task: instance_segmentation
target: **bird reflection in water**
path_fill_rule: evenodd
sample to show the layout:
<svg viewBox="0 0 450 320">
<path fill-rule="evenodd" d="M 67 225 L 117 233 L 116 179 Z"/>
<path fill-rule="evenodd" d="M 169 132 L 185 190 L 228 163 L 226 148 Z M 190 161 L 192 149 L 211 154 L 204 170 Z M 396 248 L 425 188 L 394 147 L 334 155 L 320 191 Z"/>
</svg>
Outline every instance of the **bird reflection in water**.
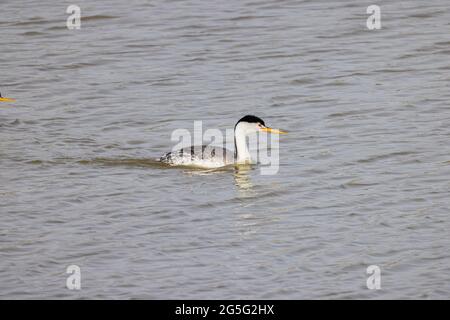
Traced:
<svg viewBox="0 0 450 320">
<path fill-rule="evenodd" d="M 250 172 L 252 169 L 252 165 L 248 164 L 241 164 L 235 166 L 234 176 L 235 184 L 238 188 L 239 194 L 242 197 L 251 197 L 255 195 L 256 195 L 253 184 L 250 177 Z"/>
</svg>

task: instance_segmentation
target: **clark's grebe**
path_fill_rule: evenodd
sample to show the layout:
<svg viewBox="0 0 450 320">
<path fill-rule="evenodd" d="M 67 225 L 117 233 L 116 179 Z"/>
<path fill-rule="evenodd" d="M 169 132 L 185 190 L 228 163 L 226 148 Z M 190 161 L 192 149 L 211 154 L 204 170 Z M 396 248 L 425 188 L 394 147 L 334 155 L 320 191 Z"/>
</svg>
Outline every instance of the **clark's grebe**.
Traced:
<svg viewBox="0 0 450 320">
<path fill-rule="evenodd" d="M 11 102 L 15 101 L 15 99 L 3 97 L 2 96 L 0 92 L 0 102 Z"/>
<path fill-rule="evenodd" d="M 251 134 L 260 131 L 280 134 L 284 134 L 287 132 L 271 128 L 266 126 L 263 120 L 255 116 L 250 115 L 246 115 L 237 122 L 234 128 L 234 136 L 235 148 L 234 153 L 230 150 L 219 147 L 206 145 L 198 146 L 192 146 L 167 153 L 158 160 L 169 165 L 184 166 L 192 166 L 204 168 L 217 168 L 233 164 L 251 163 L 250 153 L 247 146 L 246 137 Z"/>
</svg>

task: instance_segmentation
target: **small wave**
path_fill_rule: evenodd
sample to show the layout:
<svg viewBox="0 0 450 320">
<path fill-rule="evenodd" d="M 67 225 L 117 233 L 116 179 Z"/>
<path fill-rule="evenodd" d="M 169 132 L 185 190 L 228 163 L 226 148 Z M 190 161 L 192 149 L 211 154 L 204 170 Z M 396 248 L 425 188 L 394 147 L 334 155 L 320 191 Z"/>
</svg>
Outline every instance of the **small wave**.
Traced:
<svg viewBox="0 0 450 320">
<path fill-rule="evenodd" d="M 45 33 L 36 31 L 28 31 L 30 32 L 25 32 L 20 35 L 27 36 L 36 36 L 45 35 Z"/>
<path fill-rule="evenodd" d="M 167 165 L 158 161 L 157 159 L 147 158 L 103 158 L 81 159 L 72 158 L 66 157 L 57 158 L 46 160 L 39 159 L 35 159 L 25 160 L 24 162 L 28 164 L 35 165 L 61 165 L 74 164 L 87 165 L 112 166 L 120 166 L 143 167 L 166 167 Z"/>
<path fill-rule="evenodd" d="M 398 152 L 394 152 L 386 154 L 377 155 L 369 157 L 365 159 L 358 160 L 359 163 L 367 163 L 385 159 L 393 157 L 402 156 L 414 155 L 418 153 L 416 152 L 404 151 L 400 151 Z"/>
<path fill-rule="evenodd" d="M 161 162 L 156 159 L 146 158 L 96 158 L 92 159 L 77 160 L 76 163 L 84 165 L 92 165 L 113 166 L 121 166 L 144 167 L 167 167 L 167 165 Z"/>
<path fill-rule="evenodd" d="M 356 179 L 352 180 L 342 184 L 342 187 L 345 188 L 362 187 L 368 187 L 377 185 L 380 183 L 372 182 L 362 182 Z"/>
<path fill-rule="evenodd" d="M 82 22 L 87 21 L 93 21 L 100 20 L 113 19 L 118 18 L 118 16 L 104 15 L 94 15 L 90 16 L 82 17 Z"/>
<path fill-rule="evenodd" d="M 53 20 L 47 20 L 43 18 L 38 17 L 34 17 L 24 21 L 15 22 L 10 25 L 13 26 L 26 26 L 39 25 L 52 23 L 56 23 L 59 21 Z"/>
<path fill-rule="evenodd" d="M 194 166 L 184 166 L 171 165 L 161 162 L 157 159 L 147 158 L 96 158 L 90 159 L 77 160 L 76 163 L 86 165 L 114 166 L 137 167 L 146 167 L 164 169 L 184 169 L 185 173 L 199 175 L 205 175 L 223 172 L 228 172 L 233 169 L 234 171 L 234 167 L 233 165 L 216 168 L 211 168 L 211 169 Z"/>
</svg>

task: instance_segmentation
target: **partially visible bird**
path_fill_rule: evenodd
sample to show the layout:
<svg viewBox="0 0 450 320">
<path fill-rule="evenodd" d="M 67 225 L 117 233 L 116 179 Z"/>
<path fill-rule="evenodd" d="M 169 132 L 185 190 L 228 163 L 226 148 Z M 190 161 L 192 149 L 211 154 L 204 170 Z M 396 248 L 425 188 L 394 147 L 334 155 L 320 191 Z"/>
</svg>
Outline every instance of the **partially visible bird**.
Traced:
<svg viewBox="0 0 450 320">
<path fill-rule="evenodd" d="M 2 96 L 0 92 L 0 102 L 14 102 L 15 100 L 15 99 L 3 97 Z"/>
</svg>

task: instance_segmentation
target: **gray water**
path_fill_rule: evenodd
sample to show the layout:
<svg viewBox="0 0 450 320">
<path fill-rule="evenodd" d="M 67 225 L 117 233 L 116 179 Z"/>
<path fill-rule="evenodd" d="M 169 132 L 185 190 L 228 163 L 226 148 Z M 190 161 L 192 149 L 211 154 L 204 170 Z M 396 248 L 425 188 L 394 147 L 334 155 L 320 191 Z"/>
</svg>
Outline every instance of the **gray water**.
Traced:
<svg viewBox="0 0 450 320">
<path fill-rule="evenodd" d="M 450 241 L 449 236 L 450 122 L 450 2 L 442 0 L 422 1 L 219 1 L 73 0 L 83 10 L 81 30 L 66 29 L 67 3 L 56 1 L 0 0 L 0 92 L 18 102 L 0 104 L 0 298 L 123 299 L 201 298 L 322 299 L 355 298 L 379 299 L 404 298 L 450 298 Z M 159 166 L 151 160 L 172 149 L 171 132 L 179 128 L 192 129 L 194 120 L 202 120 L 204 128 L 230 129 L 244 114 L 255 114 L 273 126 L 290 131 L 279 139 L 280 167 L 277 175 L 262 175 L 258 165 L 240 170 L 203 171 Z M 381 5 L 381 30 L 366 29 L 366 7 L 372 4 Z M 66 269 L 70 264 L 81 267 L 81 290 L 66 289 Z M 366 268 L 372 264 L 381 268 L 381 290 L 368 290 Z"/>
</svg>

